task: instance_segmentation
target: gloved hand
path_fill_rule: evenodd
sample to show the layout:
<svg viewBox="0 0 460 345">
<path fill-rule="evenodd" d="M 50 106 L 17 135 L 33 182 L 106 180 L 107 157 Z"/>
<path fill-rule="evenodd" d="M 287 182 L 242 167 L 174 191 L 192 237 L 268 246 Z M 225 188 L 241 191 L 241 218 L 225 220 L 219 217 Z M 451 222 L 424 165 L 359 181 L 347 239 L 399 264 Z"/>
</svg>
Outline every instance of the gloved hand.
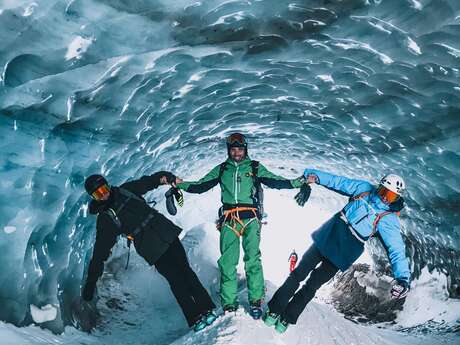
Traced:
<svg viewBox="0 0 460 345">
<path fill-rule="evenodd" d="M 401 299 L 406 297 L 408 293 L 410 288 L 408 283 L 405 281 L 401 280 L 397 280 L 396 283 L 397 284 L 394 284 L 391 290 L 391 297 L 394 299 Z"/>
<path fill-rule="evenodd" d="M 96 283 L 90 282 L 86 282 L 82 292 L 82 297 L 84 301 L 91 301 L 93 298 L 96 285 Z"/>
<path fill-rule="evenodd" d="M 303 207 L 308 200 L 310 196 L 311 192 L 311 187 L 306 183 L 304 183 L 301 187 L 299 192 L 295 195 L 295 200 L 298 204 L 299 205 Z"/>
</svg>

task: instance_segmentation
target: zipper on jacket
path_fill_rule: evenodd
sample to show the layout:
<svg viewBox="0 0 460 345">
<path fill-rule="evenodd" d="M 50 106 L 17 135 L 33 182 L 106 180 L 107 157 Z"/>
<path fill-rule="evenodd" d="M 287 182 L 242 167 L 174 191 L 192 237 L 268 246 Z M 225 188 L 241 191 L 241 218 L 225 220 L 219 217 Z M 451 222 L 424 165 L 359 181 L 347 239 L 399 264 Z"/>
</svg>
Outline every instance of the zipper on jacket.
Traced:
<svg viewBox="0 0 460 345">
<path fill-rule="evenodd" d="M 358 225 L 364 218 L 368 217 L 368 214 L 365 215 L 354 224 Z"/>
<path fill-rule="evenodd" d="M 238 202 L 238 183 L 237 179 L 239 167 L 237 162 L 236 164 L 236 168 L 234 176 L 235 186 L 234 194 L 235 196 L 235 204 L 239 203 Z"/>
</svg>

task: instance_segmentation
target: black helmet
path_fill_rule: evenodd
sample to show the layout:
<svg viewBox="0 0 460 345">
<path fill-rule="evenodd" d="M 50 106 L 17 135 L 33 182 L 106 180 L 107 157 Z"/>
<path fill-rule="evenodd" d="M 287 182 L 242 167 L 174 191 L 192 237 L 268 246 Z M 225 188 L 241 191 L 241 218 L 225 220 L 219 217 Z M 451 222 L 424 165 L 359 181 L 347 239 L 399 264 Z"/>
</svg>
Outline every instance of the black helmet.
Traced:
<svg viewBox="0 0 460 345">
<path fill-rule="evenodd" d="M 245 149 L 245 154 L 247 154 L 247 143 L 246 138 L 243 134 L 239 133 L 233 133 L 227 137 L 226 142 L 228 153 L 229 155 L 230 153 L 230 148 L 235 147 L 240 147 Z"/>
<path fill-rule="evenodd" d="M 106 180 L 102 175 L 94 174 L 85 179 L 85 186 L 86 192 L 90 195 L 97 189 L 105 184 L 108 184 L 107 180 Z"/>
</svg>

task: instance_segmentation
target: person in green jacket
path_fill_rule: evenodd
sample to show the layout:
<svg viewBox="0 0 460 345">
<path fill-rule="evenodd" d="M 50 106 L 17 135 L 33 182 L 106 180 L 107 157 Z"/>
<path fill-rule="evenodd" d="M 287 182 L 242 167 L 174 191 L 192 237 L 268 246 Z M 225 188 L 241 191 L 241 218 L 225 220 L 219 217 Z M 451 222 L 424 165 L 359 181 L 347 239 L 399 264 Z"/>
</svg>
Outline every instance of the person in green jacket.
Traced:
<svg viewBox="0 0 460 345">
<path fill-rule="evenodd" d="M 262 314 L 262 301 L 264 297 L 265 289 L 260 248 L 259 249 L 262 211 L 259 207 L 261 203 L 261 184 L 278 189 L 291 189 L 301 187 L 304 183 L 304 178 L 289 180 L 271 173 L 266 167 L 256 161 L 252 161 L 248 155 L 247 142 L 245 136 L 239 133 L 233 133 L 226 139 L 228 154 L 228 159 L 215 167 L 200 180 L 193 182 L 185 182 L 179 179 L 176 187 L 190 193 L 204 193 L 219 184 L 221 188 L 221 200 L 223 205 L 221 209 L 218 227 L 220 231 L 220 247 L 221 257 L 217 260 L 221 275 L 220 284 L 220 297 L 224 312 L 236 311 L 238 307 L 237 292 L 237 266 L 240 254 L 240 237 L 242 242 L 250 308 L 249 313 L 255 319 L 259 319 Z"/>
</svg>

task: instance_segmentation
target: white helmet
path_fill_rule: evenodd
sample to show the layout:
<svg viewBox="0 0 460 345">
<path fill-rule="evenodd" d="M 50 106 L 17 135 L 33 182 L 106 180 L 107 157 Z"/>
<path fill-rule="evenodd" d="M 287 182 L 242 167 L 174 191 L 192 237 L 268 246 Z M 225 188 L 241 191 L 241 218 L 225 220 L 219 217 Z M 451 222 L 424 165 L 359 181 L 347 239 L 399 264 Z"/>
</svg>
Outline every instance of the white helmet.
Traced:
<svg viewBox="0 0 460 345">
<path fill-rule="evenodd" d="M 389 174 L 387 175 L 386 175 L 381 179 L 380 184 L 381 185 L 393 192 L 399 195 L 401 195 L 405 189 L 405 183 L 403 179 L 399 176 L 394 174 Z"/>
</svg>

